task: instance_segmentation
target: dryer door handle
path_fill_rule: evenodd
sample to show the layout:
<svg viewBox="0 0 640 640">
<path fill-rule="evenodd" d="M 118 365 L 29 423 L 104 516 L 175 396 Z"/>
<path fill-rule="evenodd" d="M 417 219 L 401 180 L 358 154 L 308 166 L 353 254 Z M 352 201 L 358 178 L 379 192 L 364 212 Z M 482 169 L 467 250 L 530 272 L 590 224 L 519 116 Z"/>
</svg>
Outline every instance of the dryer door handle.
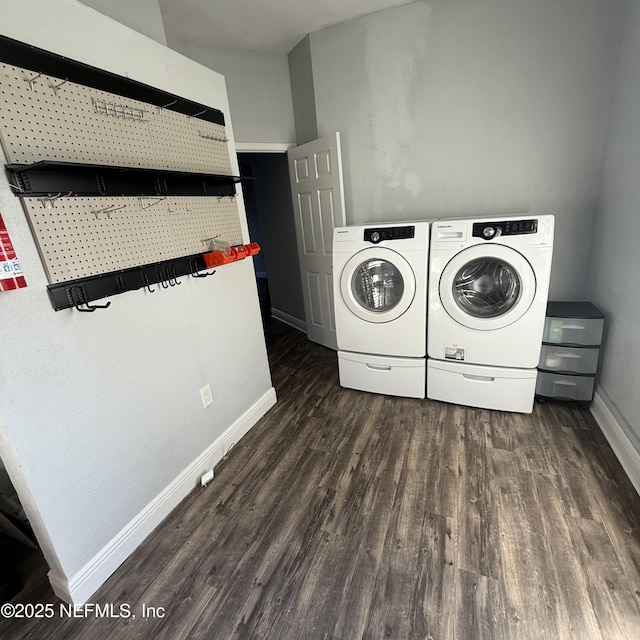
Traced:
<svg viewBox="0 0 640 640">
<path fill-rule="evenodd" d="M 493 382 L 495 381 L 495 377 L 466 374 L 463 374 L 463 378 L 474 381 L 481 382 Z"/>
</svg>

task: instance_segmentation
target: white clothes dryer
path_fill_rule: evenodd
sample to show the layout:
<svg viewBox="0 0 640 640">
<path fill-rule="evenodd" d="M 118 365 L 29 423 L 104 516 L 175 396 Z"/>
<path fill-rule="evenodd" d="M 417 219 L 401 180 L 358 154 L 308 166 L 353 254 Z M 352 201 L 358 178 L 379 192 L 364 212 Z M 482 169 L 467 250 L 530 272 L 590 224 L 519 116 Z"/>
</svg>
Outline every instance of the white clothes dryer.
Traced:
<svg viewBox="0 0 640 640">
<path fill-rule="evenodd" d="M 433 224 L 430 250 L 428 332 L 427 397 L 434 399 L 479 407 L 527 413 L 532 411 L 545 316 L 553 249 L 554 219 L 552 215 L 536 216 L 441 220 Z"/>
<path fill-rule="evenodd" d="M 335 314 L 340 380 L 342 386 L 379 393 L 425 398 L 427 282 L 429 231 L 429 221 L 373 224 L 335 228 L 333 239 L 333 279 Z"/>
</svg>

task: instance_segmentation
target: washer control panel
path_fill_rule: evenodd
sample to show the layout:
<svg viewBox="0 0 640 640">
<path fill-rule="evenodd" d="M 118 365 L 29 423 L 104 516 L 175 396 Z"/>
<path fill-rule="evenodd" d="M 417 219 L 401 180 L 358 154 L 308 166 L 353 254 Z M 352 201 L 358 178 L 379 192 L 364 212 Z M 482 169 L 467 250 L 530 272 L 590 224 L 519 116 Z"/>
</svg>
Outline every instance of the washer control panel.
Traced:
<svg viewBox="0 0 640 640">
<path fill-rule="evenodd" d="M 530 219 L 526 220 L 522 220 L 474 223 L 473 226 L 472 236 L 481 238 L 485 240 L 490 240 L 502 236 L 507 236 L 531 234 L 537 233 L 538 223 L 537 219 Z"/>
<path fill-rule="evenodd" d="M 399 227 L 366 228 L 364 231 L 364 241 L 376 244 L 382 241 L 399 240 L 411 239 L 415 237 L 415 226 L 403 226 Z"/>
</svg>

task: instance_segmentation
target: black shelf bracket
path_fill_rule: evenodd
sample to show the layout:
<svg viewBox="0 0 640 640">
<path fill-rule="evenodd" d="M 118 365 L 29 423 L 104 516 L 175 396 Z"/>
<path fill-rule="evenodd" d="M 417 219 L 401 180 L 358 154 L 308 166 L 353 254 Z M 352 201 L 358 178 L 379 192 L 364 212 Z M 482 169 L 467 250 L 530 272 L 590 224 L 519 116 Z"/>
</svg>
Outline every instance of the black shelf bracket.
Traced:
<svg viewBox="0 0 640 640">
<path fill-rule="evenodd" d="M 179 279 L 184 276 L 200 278 L 213 275 L 215 271 L 209 273 L 203 253 L 183 257 L 85 278 L 49 285 L 47 289 L 53 308 L 57 311 L 73 308 L 83 312 L 92 312 L 98 309 L 107 309 L 111 302 L 100 305 L 91 305 L 90 302 L 119 294 L 144 288 L 150 293 L 158 292 L 158 287 L 151 287 L 155 284 L 165 289 L 183 284 Z"/>
<path fill-rule="evenodd" d="M 166 109 L 224 126 L 225 122 L 223 113 L 219 110 L 167 92 L 142 83 L 39 48 L 13 39 L 0 34 L 0 60 L 9 64 L 31 70 L 38 74 L 44 74 L 125 97 L 147 103 L 156 107 Z"/>
<path fill-rule="evenodd" d="M 245 178 L 239 176 L 201 173 L 192 172 L 89 164 L 43 160 L 32 164 L 10 164 L 4 165 L 15 195 L 19 197 L 45 197 L 53 193 L 63 193 L 81 197 L 120 196 L 215 196 L 220 197 L 236 195 L 236 184 Z"/>
</svg>

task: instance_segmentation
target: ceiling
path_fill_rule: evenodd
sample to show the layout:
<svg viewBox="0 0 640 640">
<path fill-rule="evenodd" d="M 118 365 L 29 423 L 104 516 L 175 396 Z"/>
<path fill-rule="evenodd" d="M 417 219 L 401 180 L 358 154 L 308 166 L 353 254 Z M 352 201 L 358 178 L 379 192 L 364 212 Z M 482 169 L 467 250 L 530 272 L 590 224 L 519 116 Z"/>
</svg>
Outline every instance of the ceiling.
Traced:
<svg viewBox="0 0 640 640">
<path fill-rule="evenodd" d="M 315 2 L 308 0 L 159 0 L 168 42 L 179 40 L 193 45 L 223 49 L 245 50 L 287 54 L 306 34 L 357 17 L 395 6 L 409 3 L 414 0 L 322 0 Z"/>
</svg>

